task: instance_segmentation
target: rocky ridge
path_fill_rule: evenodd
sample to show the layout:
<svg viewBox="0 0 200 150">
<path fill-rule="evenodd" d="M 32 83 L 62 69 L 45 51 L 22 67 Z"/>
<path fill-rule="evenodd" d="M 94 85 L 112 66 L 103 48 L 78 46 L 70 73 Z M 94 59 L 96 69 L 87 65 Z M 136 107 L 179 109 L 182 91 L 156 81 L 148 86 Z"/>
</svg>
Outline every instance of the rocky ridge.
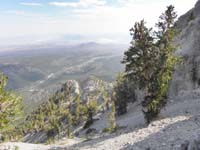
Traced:
<svg viewBox="0 0 200 150">
<path fill-rule="evenodd" d="M 189 11 L 184 15 L 180 17 L 177 23 L 177 26 L 180 30 L 180 34 L 175 41 L 180 44 L 177 54 L 182 56 L 183 60 L 181 64 L 177 66 L 169 89 L 169 102 L 164 110 L 163 109 L 158 119 L 147 126 L 145 125 L 140 106 L 136 104 L 130 105 L 129 108 L 128 113 L 118 118 L 117 119 L 117 124 L 122 128 L 110 135 L 108 134 L 100 133 L 90 139 L 74 139 L 75 141 L 61 145 L 58 143 L 54 145 L 43 146 L 42 149 L 47 150 L 47 149 L 66 150 L 132 150 L 200 150 L 200 111 L 199 107 L 200 101 L 200 39 L 200 0 L 198 0 L 194 8 Z M 91 127 L 99 131 L 103 129 L 106 125 L 106 114 L 100 116 L 100 120 L 96 121 Z M 19 146 L 19 150 L 24 148 L 18 143 L 9 143 L 2 145 L 2 147 L 10 144 L 12 146 Z M 85 91 L 94 91 L 90 86 L 91 83 L 88 83 L 88 88 L 85 88 Z"/>
</svg>

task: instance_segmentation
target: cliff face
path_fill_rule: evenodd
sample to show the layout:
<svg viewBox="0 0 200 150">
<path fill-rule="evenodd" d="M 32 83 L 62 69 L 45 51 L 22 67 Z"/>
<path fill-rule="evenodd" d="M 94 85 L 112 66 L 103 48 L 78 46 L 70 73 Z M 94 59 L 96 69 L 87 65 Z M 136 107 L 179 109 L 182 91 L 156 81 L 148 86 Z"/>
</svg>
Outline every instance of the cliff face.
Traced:
<svg viewBox="0 0 200 150">
<path fill-rule="evenodd" d="M 194 97 L 200 95 L 200 83 L 200 0 L 196 3 L 196 4 L 194 8 L 189 11 L 184 15 L 180 17 L 177 23 L 177 26 L 180 31 L 180 33 L 176 40 L 179 46 L 178 49 L 177 54 L 182 57 L 182 63 L 180 64 L 176 67 L 172 82 L 170 87 L 169 92 L 170 97 L 182 98 L 186 99 L 189 95 Z"/>
</svg>

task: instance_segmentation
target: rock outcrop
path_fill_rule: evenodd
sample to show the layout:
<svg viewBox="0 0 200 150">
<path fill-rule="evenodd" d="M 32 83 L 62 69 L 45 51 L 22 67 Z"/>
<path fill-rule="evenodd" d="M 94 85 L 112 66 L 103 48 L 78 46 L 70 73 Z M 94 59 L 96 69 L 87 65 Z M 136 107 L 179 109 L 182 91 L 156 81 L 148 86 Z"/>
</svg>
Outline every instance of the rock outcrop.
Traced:
<svg viewBox="0 0 200 150">
<path fill-rule="evenodd" d="M 180 32 L 180 33 L 176 41 L 179 44 L 177 54 L 182 57 L 182 64 L 178 65 L 174 74 L 169 93 L 170 97 L 183 98 L 187 99 L 188 97 L 195 96 L 194 93 L 192 95 L 188 93 L 194 90 L 196 91 L 196 94 L 200 92 L 200 0 L 196 3 L 196 4 L 194 8 L 187 12 L 185 15 L 181 16 L 177 22 L 177 26 Z M 188 94 L 183 94 L 186 93 Z"/>
</svg>

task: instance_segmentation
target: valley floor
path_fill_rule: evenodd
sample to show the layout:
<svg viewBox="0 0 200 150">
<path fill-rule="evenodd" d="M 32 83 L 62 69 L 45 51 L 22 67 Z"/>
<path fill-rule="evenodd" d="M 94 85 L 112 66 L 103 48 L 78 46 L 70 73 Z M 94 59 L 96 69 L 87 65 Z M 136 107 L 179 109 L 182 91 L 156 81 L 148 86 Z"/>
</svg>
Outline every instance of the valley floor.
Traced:
<svg viewBox="0 0 200 150">
<path fill-rule="evenodd" d="M 92 135 L 88 140 L 78 139 L 68 139 L 60 141 L 54 145 L 43 145 L 20 143 L 5 143 L 0 145 L 0 150 L 17 150 L 15 149 L 22 150 L 148 150 L 179 150 L 182 143 L 186 140 L 190 140 L 200 135 L 200 98 L 195 98 L 190 100 L 182 99 L 170 102 L 166 108 L 162 112 L 158 120 L 151 123 L 150 125 L 146 126 L 144 122 L 143 116 L 141 112 L 139 107 L 133 106 L 130 108 L 128 113 L 122 116 L 117 119 L 117 124 L 122 127 L 116 133 L 110 134 L 101 134 L 98 136 L 93 137 Z M 95 122 L 91 128 L 94 128 L 98 130 L 102 129 L 106 125 L 105 121 L 106 117 L 104 114 L 100 120 Z"/>
</svg>

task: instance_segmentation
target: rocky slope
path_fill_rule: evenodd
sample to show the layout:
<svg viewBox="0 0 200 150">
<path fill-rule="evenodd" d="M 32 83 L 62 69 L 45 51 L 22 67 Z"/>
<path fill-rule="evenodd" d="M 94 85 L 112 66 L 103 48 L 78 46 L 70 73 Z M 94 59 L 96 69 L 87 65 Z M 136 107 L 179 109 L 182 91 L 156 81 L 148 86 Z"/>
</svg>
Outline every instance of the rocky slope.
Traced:
<svg viewBox="0 0 200 150">
<path fill-rule="evenodd" d="M 199 107 L 200 101 L 200 38 L 200 0 L 197 1 L 195 7 L 179 18 L 177 25 L 180 30 L 180 34 L 175 41 L 180 44 L 177 54 L 183 57 L 182 64 L 177 66 L 170 86 L 169 97 L 169 102 L 164 110 L 163 109 L 158 119 L 146 127 L 140 107 L 137 103 L 128 106 L 128 113 L 117 118 L 117 123 L 120 128 L 113 134 L 102 133 L 102 131 L 107 125 L 107 115 L 106 113 L 99 116 L 100 119 L 93 124 L 90 128 L 96 131 L 92 134 L 82 138 L 81 136 L 77 139 L 69 140 L 63 139 L 53 145 L 38 145 L 38 148 L 34 145 L 19 143 L 9 143 L 1 145 L 0 148 L 4 149 L 10 145 L 11 149 L 13 149 L 17 146 L 20 150 L 27 146 L 31 150 L 35 149 L 54 150 L 93 150 L 200 150 L 200 111 Z M 90 86 L 90 82 L 85 90 L 93 90 Z"/>
<path fill-rule="evenodd" d="M 55 139 L 57 140 L 63 137 L 70 136 L 69 134 L 76 135 L 76 136 L 80 135 L 84 135 L 90 130 L 81 132 L 81 129 L 84 128 L 87 121 L 88 116 L 88 112 L 92 103 L 96 106 L 96 111 L 93 112 L 93 116 L 107 110 L 107 101 L 110 96 L 109 96 L 112 92 L 112 84 L 101 80 L 95 77 L 90 77 L 82 81 L 81 85 L 75 80 L 68 80 L 63 84 L 52 94 L 44 100 L 41 104 L 25 117 L 25 119 L 10 131 L 3 133 L 2 132 L 3 138 L 10 137 L 14 140 L 16 136 L 21 138 L 22 141 L 30 143 L 45 143 L 51 141 Z M 0 141 L 2 139 L 0 135 Z"/>
<path fill-rule="evenodd" d="M 177 39 L 176 41 L 178 44 L 178 50 L 177 54 L 182 57 L 182 64 L 178 66 L 177 67 L 175 72 L 174 75 L 170 89 L 170 96 L 173 97 L 181 96 L 183 93 L 191 90 L 198 89 L 200 88 L 200 43 L 200 12 L 200 1 L 198 1 L 195 6 L 194 8 L 189 11 L 184 15 L 180 17 L 177 23 L 178 29 L 180 30 L 180 34 Z"/>
<path fill-rule="evenodd" d="M 115 150 L 148 150 L 186 150 L 182 148 L 187 146 L 189 150 L 199 150 L 197 149 L 193 148 L 199 144 L 200 122 L 199 98 L 197 99 L 190 99 L 179 102 L 175 101 L 171 101 L 167 106 L 162 112 L 159 119 L 148 126 L 145 125 L 142 114 L 138 107 L 133 105 L 130 107 L 128 113 L 122 116 L 117 119 L 117 123 L 121 128 L 116 132 L 112 134 L 101 133 L 102 129 L 106 126 L 106 115 L 100 117 L 102 118 L 90 127 L 98 130 L 98 134 L 90 136 L 87 138 L 77 138 L 70 140 L 64 138 L 58 142 L 54 144 L 50 145 L 39 145 L 20 143 L 8 143 L 0 145 L 0 149 L 5 150 L 15 150 L 15 147 L 17 147 L 21 150 L 27 149 L 28 150 Z"/>
</svg>

